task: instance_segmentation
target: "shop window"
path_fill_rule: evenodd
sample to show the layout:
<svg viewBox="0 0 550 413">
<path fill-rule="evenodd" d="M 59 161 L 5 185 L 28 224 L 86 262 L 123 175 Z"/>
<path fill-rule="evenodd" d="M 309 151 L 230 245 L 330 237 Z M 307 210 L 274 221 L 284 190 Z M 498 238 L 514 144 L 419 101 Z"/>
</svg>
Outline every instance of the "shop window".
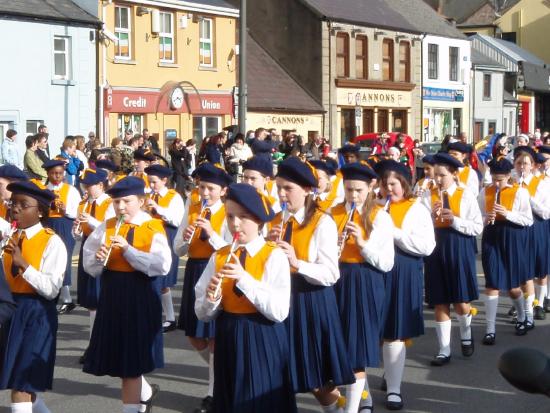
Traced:
<svg viewBox="0 0 550 413">
<path fill-rule="evenodd" d="M 34 134 L 38 133 L 38 127 L 42 124 L 44 124 L 44 120 L 27 120 L 26 123 L 26 133 L 35 135 Z"/>
<path fill-rule="evenodd" d="M 457 47 L 449 47 L 449 80 L 452 81 L 458 81 L 458 76 L 459 56 L 459 48 Z"/>
<path fill-rule="evenodd" d="M 394 41 L 391 39 L 384 39 L 383 44 L 383 81 L 394 81 Z"/>
<path fill-rule="evenodd" d="M 193 119 L 193 138 L 199 146 L 205 137 L 211 136 L 217 134 L 221 129 L 221 117 L 208 117 L 195 116 Z"/>
<path fill-rule="evenodd" d="M 374 110 L 370 109 L 365 109 L 363 112 L 363 133 L 369 133 L 374 132 Z"/>
<path fill-rule="evenodd" d="M 377 128 L 379 130 L 375 131 L 379 133 L 384 132 L 388 132 L 389 128 L 388 129 L 388 124 L 389 114 L 388 110 L 383 109 L 379 109 L 378 111 L 377 118 L 378 123 Z"/>
<path fill-rule="evenodd" d="M 118 40 L 115 45 L 115 57 L 121 59 L 131 59 L 131 10 L 129 7 L 117 6 L 115 8 L 115 35 Z"/>
<path fill-rule="evenodd" d="M 406 42 L 400 42 L 399 45 L 399 82 L 410 82 L 410 43 Z"/>
<path fill-rule="evenodd" d="M 436 44 L 428 44 L 428 78 L 431 79 L 437 79 L 438 77 L 438 45 Z"/>
<path fill-rule="evenodd" d="M 356 135 L 355 113 L 355 109 L 341 109 L 341 143 L 343 144 L 347 142 Z"/>
<path fill-rule="evenodd" d="M 174 35 L 173 14 L 166 12 L 160 12 L 159 50 L 159 58 L 161 62 L 173 63 L 175 59 L 174 58 Z"/>
<path fill-rule="evenodd" d="M 54 79 L 61 80 L 70 80 L 70 49 L 71 43 L 69 37 L 61 36 L 54 36 Z"/>
<path fill-rule="evenodd" d="M 336 55 L 337 77 L 349 77 L 349 38 L 348 34 L 344 33 L 338 33 L 336 37 Z"/>
<path fill-rule="evenodd" d="M 407 111 L 405 110 L 393 110 L 392 115 L 393 119 L 392 132 L 398 132 L 407 133 Z"/>
<path fill-rule="evenodd" d="M 356 79 L 368 79 L 368 38 L 365 36 L 356 36 Z"/>
<path fill-rule="evenodd" d="M 209 18 L 201 18 L 199 30 L 200 30 L 200 48 L 199 52 L 200 62 L 200 66 L 209 67 L 214 67 L 213 32 L 214 32 L 213 27 L 213 19 Z"/>
<path fill-rule="evenodd" d="M 131 131 L 132 134 L 141 133 L 144 127 L 143 119 L 143 115 L 139 114 L 118 114 L 117 131 L 117 136 L 123 138 L 126 131 Z"/>
<path fill-rule="evenodd" d="M 490 100 L 491 98 L 491 74 L 484 74 L 483 77 L 483 99 L 486 100 Z"/>
</svg>

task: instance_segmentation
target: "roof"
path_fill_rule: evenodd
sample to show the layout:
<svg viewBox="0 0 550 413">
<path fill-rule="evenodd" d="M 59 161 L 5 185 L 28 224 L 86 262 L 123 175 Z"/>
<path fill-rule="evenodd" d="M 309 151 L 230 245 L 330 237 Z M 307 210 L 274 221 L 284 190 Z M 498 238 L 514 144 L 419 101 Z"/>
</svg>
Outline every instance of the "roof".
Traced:
<svg viewBox="0 0 550 413">
<path fill-rule="evenodd" d="M 519 102 L 511 93 L 506 90 L 504 90 L 503 93 L 503 100 L 506 102 Z"/>
<path fill-rule="evenodd" d="M 185 0 L 185 2 L 192 3 L 200 4 L 202 5 L 206 5 L 218 7 L 229 8 L 233 9 L 234 7 L 226 1 L 222 0 Z"/>
<path fill-rule="evenodd" d="M 22 1 L 4 0 L 0 0 L 0 16 L 6 16 L 40 20 L 52 21 L 70 23 L 98 26 L 102 23 L 98 19 L 82 9 L 70 0 L 26 0 Z"/>
<path fill-rule="evenodd" d="M 543 66 L 541 66 L 525 61 L 521 63 L 522 71 L 524 79 L 524 89 L 531 90 L 537 92 L 541 92 L 550 93 L 550 69 Z"/>
<path fill-rule="evenodd" d="M 489 45 L 505 54 L 510 58 L 516 62 L 523 62 L 525 61 L 537 65 L 543 66 L 545 62 L 531 53 L 524 49 L 514 43 L 500 39 L 484 35 L 477 34 L 471 37 L 474 38 L 478 38 Z"/>
<path fill-rule="evenodd" d="M 252 110 L 293 112 L 310 113 L 320 113 L 324 112 L 323 106 L 307 93 L 249 34 L 247 40 L 247 87 L 248 95 L 247 100 L 248 108 Z"/>
<path fill-rule="evenodd" d="M 493 67 L 499 69 L 505 70 L 506 68 L 505 66 L 492 59 L 488 56 L 476 49 L 472 48 L 471 51 L 471 61 L 474 66 L 482 66 Z"/>
<path fill-rule="evenodd" d="M 494 1 L 490 0 L 424 0 L 424 2 L 430 5 L 434 10 L 438 9 L 440 3 L 442 8 L 441 12 L 443 16 L 454 19 L 458 25 L 464 23 L 484 6 L 488 3 L 494 10 Z M 506 10 L 518 3 L 521 0 L 497 0 L 497 6 L 500 10 L 501 15 L 505 9 Z M 493 15 L 492 19 L 486 21 L 485 24 L 492 24 L 497 17 Z"/>
</svg>

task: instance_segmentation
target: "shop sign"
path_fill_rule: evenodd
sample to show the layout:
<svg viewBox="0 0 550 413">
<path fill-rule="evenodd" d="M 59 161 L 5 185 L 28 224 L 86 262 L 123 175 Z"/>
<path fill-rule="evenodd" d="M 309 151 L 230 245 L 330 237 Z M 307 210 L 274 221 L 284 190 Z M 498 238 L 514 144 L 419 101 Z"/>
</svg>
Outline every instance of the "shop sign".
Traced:
<svg viewBox="0 0 550 413">
<path fill-rule="evenodd" d="M 452 102 L 464 102 L 464 91 L 457 89 L 446 89 L 427 87 L 423 87 L 423 99 L 426 100 L 447 101 Z"/>
<path fill-rule="evenodd" d="M 337 104 L 343 106 L 376 107 L 407 108 L 411 106 L 411 92 L 376 89 L 359 89 L 337 88 Z"/>
<path fill-rule="evenodd" d="M 266 125 L 303 125 L 309 123 L 307 117 L 303 116 L 283 115 L 267 115 L 266 118 Z"/>
</svg>

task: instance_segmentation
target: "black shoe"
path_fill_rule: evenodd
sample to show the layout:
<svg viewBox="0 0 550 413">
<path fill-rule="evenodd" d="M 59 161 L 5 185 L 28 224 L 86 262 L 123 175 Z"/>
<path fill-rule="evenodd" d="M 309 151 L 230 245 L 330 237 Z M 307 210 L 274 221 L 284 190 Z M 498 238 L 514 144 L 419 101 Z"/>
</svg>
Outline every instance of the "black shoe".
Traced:
<svg viewBox="0 0 550 413">
<path fill-rule="evenodd" d="M 546 318 L 546 313 L 543 307 L 539 306 L 535 306 L 534 309 L 534 319 L 539 320 L 545 320 Z"/>
<path fill-rule="evenodd" d="M 433 358 L 430 363 L 433 366 L 441 367 L 442 366 L 449 363 L 451 359 L 451 356 L 447 356 L 443 354 L 439 354 Z"/>
<path fill-rule="evenodd" d="M 193 413 L 211 413 L 213 409 L 213 399 L 211 396 L 207 396 L 202 400 L 200 408 L 195 409 Z"/>
<path fill-rule="evenodd" d="M 82 355 L 79 359 L 79 364 L 83 365 L 85 363 L 88 352 L 88 348 L 86 348 L 86 349 Z"/>
<path fill-rule="evenodd" d="M 527 328 L 525 322 L 517 322 L 515 325 L 516 335 L 519 336 L 523 336 L 527 334 Z"/>
<path fill-rule="evenodd" d="M 160 389 L 159 385 L 155 384 L 151 384 L 152 394 L 150 398 L 146 401 L 140 401 L 140 404 L 142 404 L 146 406 L 146 408 L 145 413 L 148 413 L 152 412 L 152 403 L 153 401 L 157 396 L 160 390 Z"/>
<path fill-rule="evenodd" d="M 57 310 L 58 315 L 67 314 L 69 313 L 76 308 L 76 304 L 75 304 L 72 302 L 68 303 L 63 303 Z"/>
<path fill-rule="evenodd" d="M 512 306 L 508 312 L 508 315 L 513 317 L 517 316 L 517 312 L 514 306 Z"/>
<path fill-rule="evenodd" d="M 380 390 L 386 392 L 387 390 L 387 383 L 384 375 L 382 378 L 382 381 L 380 385 Z"/>
<path fill-rule="evenodd" d="M 461 340 L 461 347 L 462 355 L 465 357 L 469 357 L 473 355 L 474 351 L 474 342 L 473 335 L 470 340 Z"/>
<path fill-rule="evenodd" d="M 170 323 L 167 325 L 163 325 L 163 333 L 167 333 L 176 330 L 177 326 L 175 321 L 170 321 L 166 323 Z"/>
<path fill-rule="evenodd" d="M 403 403 L 401 395 L 396 393 L 388 393 L 386 396 L 386 408 L 389 410 L 401 410 L 403 407 Z M 400 399 L 400 401 L 390 401 L 388 400 L 389 396 L 398 396 Z"/>
<path fill-rule="evenodd" d="M 487 333 L 484 337 L 482 341 L 482 344 L 485 345 L 494 345 L 496 340 L 496 336 L 495 333 Z"/>
<path fill-rule="evenodd" d="M 535 328 L 535 324 L 534 321 L 525 320 L 524 324 L 527 331 L 533 330 Z"/>
<path fill-rule="evenodd" d="M 373 413 L 374 411 L 374 407 L 372 406 L 361 406 L 363 407 L 359 407 L 358 413 Z"/>
<path fill-rule="evenodd" d="M 546 312 L 550 312 L 550 298 L 549 300 L 546 296 L 544 299 L 543 307 Z"/>
</svg>

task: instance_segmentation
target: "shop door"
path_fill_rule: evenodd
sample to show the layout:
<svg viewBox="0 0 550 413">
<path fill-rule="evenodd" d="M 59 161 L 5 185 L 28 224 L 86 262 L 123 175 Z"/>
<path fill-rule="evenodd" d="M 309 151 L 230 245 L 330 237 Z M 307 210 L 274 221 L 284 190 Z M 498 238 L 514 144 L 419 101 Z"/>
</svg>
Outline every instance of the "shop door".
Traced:
<svg viewBox="0 0 550 413">
<path fill-rule="evenodd" d="M 407 133 L 407 111 L 401 110 L 394 110 L 393 113 L 393 121 L 392 132 L 396 132 Z"/>
<path fill-rule="evenodd" d="M 355 115 L 355 109 L 341 109 L 341 140 L 342 144 L 348 141 L 355 136 L 356 132 Z"/>
<path fill-rule="evenodd" d="M 520 112 L 519 117 L 520 119 L 519 124 L 521 133 L 528 133 L 530 132 L 529 128 L 530 106 L 530 102 L 520 102 Z"/>
<path fill-rule="evenodd" d="M 474 137 L 474 142 L 478 142 L 482 139 L 483 135 L 483 122 L 475 122 L 474 125 L 474 131 L 473 129 Z"/>
<path fill-rule="evenodd" d="M 380 110 L 379 108 L 377 117 L 378 125 L 377 132 L 379 133 L 384 132 L 389 132 L 388 123 L 389 114 L 388 110 Z"/>
<path fill-rule="evenodd" d="M 365 109 L 363 112 L 363 133 L 370 133 L 374 132 L 374 110 L 370 109 Z"/>
</svg>

